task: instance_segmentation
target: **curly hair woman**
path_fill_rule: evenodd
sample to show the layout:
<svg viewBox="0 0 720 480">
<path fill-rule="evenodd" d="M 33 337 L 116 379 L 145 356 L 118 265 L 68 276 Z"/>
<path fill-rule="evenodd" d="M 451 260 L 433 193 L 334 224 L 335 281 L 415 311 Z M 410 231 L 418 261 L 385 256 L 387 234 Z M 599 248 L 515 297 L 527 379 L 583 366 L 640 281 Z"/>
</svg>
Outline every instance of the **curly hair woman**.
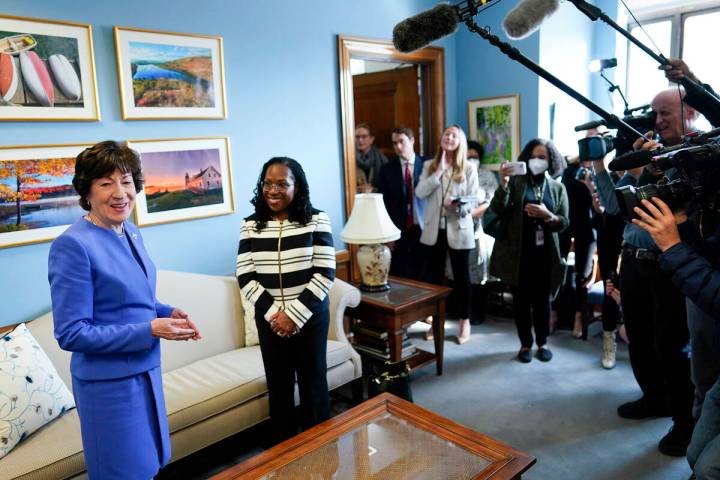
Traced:
<svg viewBox="0 0 720 480">
<path fill-rule="evenodd" d="M 297 434 L 297 424 L 294 414 L 294 385 L 297 376 L 300 398 L 300 423 L 303 430 L 329 418 L 329 398 L 326 374 L 326 354 L 329 319 L 329 291 L 335 278 L 335 254 L 330 223 L 327 214 L 312 207 L 307 180 L 300 164 L 291 158 L 275 156 L 264 164 L 251 202 L 256 212 L 245 219 L 241 228 L 236 273 L 242 293 L 255 307 L 255 317 L 268 388 L 273 441 L 278 442 Z"/>
<path fill-rule="evenodd" d="M 517 359 L 524 363 L 530 362 L 534 328 L 538 359 L 547 362 L 553 357 L 546 344 L 549 329 L 550 303 L 558 291 L 565 272 L 565 262 L 560 253 L 558 233 L 568 227 L 568 196 L 562 183 L 552 178 L 561 155 L 552 142 L 536 138 L 526 144 L 519 156 L 518 161 L 527 163 L 527 174 L 511 176 L 511 169 L 506 162 L 499 167 L 500 187 L 496 190 L 489 209 L 503 220 L 504 226 L 504 237 L 495 242 L 490 264 L 490 272 L 512 288 L 514 317 L 521 346 Z"/>
</svg>

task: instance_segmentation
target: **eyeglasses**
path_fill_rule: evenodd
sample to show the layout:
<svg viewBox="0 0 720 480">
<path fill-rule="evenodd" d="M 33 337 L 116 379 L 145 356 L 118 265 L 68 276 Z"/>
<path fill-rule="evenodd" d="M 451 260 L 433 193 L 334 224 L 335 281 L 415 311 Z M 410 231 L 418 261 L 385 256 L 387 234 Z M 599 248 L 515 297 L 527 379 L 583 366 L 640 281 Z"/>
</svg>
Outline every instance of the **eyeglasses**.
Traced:
<svg viewBox="0 0 720 480">
<path fill-rule="evenodd" d="M 294 186 L 294 184 L 285 182 L 275 183 L 270 182 L 266 181 L 261 182 L 261 186 L 263 190 L 268 192 L 274 189 L 280 192 L 284 192 Z"/>
</svg>

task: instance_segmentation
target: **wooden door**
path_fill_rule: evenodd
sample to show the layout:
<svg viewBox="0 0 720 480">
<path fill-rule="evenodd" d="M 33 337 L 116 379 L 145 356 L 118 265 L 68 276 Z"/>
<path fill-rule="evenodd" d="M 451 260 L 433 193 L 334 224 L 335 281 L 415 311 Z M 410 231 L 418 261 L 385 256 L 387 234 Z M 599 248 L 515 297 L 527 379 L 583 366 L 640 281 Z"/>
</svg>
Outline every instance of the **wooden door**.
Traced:
<svg viewBox="0 0 720 480">
<path fill-rule="evenodd" d="M 366 123 L 372 127 L 375 137 L 375 145 L 389 158 L 395 156 L 392 145 L 391 136 L 393 129 L 399 126 L 410 127 L 419 139 L 420 115 L 420 100 L 417 73 L 417 67 L 413 65 L 405 68 L 358 75 L 353 75 L 353 84 L 355 124 Z M 416 149 L 420 145 L 416 143 Z"/>
</svg>

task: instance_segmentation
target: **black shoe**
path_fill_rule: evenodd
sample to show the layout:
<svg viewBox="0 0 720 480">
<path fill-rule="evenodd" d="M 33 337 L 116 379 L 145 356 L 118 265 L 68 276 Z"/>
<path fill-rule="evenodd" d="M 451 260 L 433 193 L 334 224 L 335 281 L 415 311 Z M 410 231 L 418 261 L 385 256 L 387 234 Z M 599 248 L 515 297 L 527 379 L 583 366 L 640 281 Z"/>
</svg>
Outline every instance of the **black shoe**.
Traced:
<svg viewBox="0 0 720 480">
<path fill-rule="evenodd" d="M 518 360 L 523 363 L 530 363 L 532 359 L 531 351 L 529 350 L 521 349 L 518 354 L 517 357 Z"/>
<path fill-rule="evenodd" d="M 548 362 L 552 359 L 553 355 L 551 351 L 547 348 L 543 346 L 544 347 L 539 347 L 536 353 L 537 358 L 541 361 L 544 362 Z"/>
<path fill-rule="evenodd" d="M 677 457 L 683 457 L 686 455 L 688 446 L 691 440 L 693 431 L 693 427 L 689 425 L 680 425 L 674 424 L 666 435 L 659 442 L 658 447 L 659 451 L 665 455 Z"/>
<path fill-rule="evenodd" d="M 642 419 L 654 417 L 664 417 L 671 416 L 669 408 L 648 402 L 645 397 L 643 397 L 635 401 L 624 403 L 618 407 L 617 412 L 620 417 L 628 419 Z"/>
</svg>

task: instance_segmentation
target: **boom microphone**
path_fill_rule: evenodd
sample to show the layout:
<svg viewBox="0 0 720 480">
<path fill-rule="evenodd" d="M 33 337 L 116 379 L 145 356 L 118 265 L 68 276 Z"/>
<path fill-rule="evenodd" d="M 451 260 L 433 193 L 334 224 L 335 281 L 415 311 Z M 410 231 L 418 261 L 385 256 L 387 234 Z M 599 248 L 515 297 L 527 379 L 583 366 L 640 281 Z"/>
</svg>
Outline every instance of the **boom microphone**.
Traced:
<svg viewBox="0 0 720 480">
<path fill-rule="evenodd" d="M 508 13 L 503 22 L 503 28 L 509 38 L 517 40 L 522 39 L 530 35 L 536 31 L 544 20 L 559 9 L 559 0 L 524 0 Z"/>
<path fill-rule="evenodd" d="M 575 132 L 585 131 L 587 130 L 596 128 L 600 126 L 607 126 L 607 124 L 605 120 L 594 120 L 574 127 Z"/>
<path fill-rule="evenodd" d="M 396 25 L 393 30 L 393 41 L 395 48 L 401 52 L 406 53 L 419 49 L 445 36 L 455 32 L 461 20 L 456 7 L 446 4 L 439 4 L 431 9 L 404 20 Z"/>
<path fill-rule="evenodd" d="M 608 168 L 613 171 L 618 171 L 627 170 L 643 166 L 649 164 L 652 160 L 653 156 L 657 153 L 650 150 L 640 150 L 636 151 L 632 151 L 614 159 L 608 164 Z"/>
</svg>

